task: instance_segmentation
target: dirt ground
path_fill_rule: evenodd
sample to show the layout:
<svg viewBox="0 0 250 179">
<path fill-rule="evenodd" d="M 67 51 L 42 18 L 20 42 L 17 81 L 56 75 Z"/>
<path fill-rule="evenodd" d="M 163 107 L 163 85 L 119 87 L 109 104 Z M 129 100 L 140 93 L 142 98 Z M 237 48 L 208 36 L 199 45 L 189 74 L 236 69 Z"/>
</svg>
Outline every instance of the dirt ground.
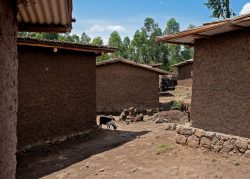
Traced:
<svg viewBox="0 0 250 179">
<path fill-rule="evenodd" d="M 163 93 L 160 97 L 160 103 L 163 104 L 163 105 L 172 101 L 175 100 L 178 102 L 183 102 L 184 104 L 188 104 L 190 105 L 191 103 L 192 89 L 187 87 L 182 87 L 178 86 L 174 91 L 168 91 L 167 93 Z"/>
<path fill-rule="evenodd" d="M 173 178 L 182 179 L 196 178 L 201 179 L 219 178 L 230 179 L 245 179 L 249 178 L 250 168 L 250 160 L 239 156 L 231 156 L 218 154 L 200 149 L 198 150 L 182 146 L 176 145 L 174 140 L 175 132 L 165 130 L 165 124 L 156 124 L 152 121 L 136 123 L 128 125 L 122 122 L 117 122 L 118 127 L 117 131 L 101 129 L 94 135 L 88 137 L 88 141 L 86 137 L 51 146 L 48 146 L 38 151 L 34 151 L 18 157 L 17 178 L 20 179 L 44 178 L 49 179 L 60 178 L 67 179 L 73 178 L 80 179 L 92 179 L 101 178 L 106 179 L 115 178 L 124 179 L 128 178 L 149 179 L 169 179 Z"/>
</svg>

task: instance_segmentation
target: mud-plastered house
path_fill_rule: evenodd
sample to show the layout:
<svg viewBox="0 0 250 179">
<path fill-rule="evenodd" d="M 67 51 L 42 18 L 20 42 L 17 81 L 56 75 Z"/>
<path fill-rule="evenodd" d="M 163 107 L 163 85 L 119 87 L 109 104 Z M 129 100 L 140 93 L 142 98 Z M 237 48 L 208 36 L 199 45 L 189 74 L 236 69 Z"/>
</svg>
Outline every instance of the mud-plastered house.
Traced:
<svg viewBox="0 0 250 179">
<path fill-rule="evenodd" d="M 97 113 L 116 113 L 120 112 L 124 108 L 128 108 L 132 107 L 137 108 L 140 110 L 149 109 L 154 109 L 159 108 L 159 75 L 164 75 L 168 74 L 168 72 L 146 65 L 141 64 L 127 60 L 123 59 L 116 59 L 97 63 L 96 73 L 97 77 L 96 85 L 97 91 L 97 95 L 96 99 L 97 105 Z"/>
<path fill-rule="evenodd" d="M 0 178 L 6 179 L 15 178 L 16 158 L 15 154 L 16 152 L 16 143 L 17 141 L 16 136 L 17 110 L 18 98 L 17 94 L 18 81 L 17 77 L 18 67 L 16 41 L 17 31 L 54 32 L 68 32 L 71 30 L 72 16 L 72 0 L 35 0 L 37 1 L 29 0 L 2 0 L 0 3 L 0 77 Z"/>
<path fill-rule="evenodd" d="M 194 46 L 195 50 L 194 54 L 193 71 L 193 84 L 192 95 L 191 116 L 194 126 L 212 131 L 243 136 L 246 137 L 250 137 L 250 111 L 250 51 L 250 15 L 248 14 L 231 19 L 205 24 L 200 27 L 163 37 L 159 37 L 156 41 Z"/>
<path fill-rule="evenodd" d="M 52 140 L 56 138 L 65 137 L 87 131 L 96 126 L 96 57 L 104 53 L 112 53 L 116 49 L 108 47 L 88 45 L 35 39 L 29 38 L 18 38 L 17 42 L 18 48 L 18 97 L 19 101 L 18 106 L 17 131 L 18 149 L 41 142 L 48 140 Z"/>
<path fill-rule="evenodd" d="M 183 87 L 190 87 L 188 88 L 192 87 L 192 83 L 193 69 L 193 59 L 189 59 L 191 60 L 187 60 L 183 62 L 176 64 L 171 67 L 174 67 L 176 69 L 178 78 L 178 86 Z"/>
</svg>

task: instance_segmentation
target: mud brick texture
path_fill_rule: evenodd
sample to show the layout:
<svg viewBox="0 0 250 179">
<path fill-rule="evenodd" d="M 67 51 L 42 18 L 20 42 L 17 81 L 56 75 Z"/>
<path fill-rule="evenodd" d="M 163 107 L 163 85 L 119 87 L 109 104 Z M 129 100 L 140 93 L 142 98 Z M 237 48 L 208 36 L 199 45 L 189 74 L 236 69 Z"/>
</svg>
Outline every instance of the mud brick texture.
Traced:
<svg viewBox="0 0 250 179">
<path fill-rule="evenodd" d="M 17 99 L 17 61 L 16 40 L 17 24 L 15 16 L 15 10 L 16 4 L 11 0 L 0 1 L 0 65 L 0 178 L 7 179 L 15 178 L 16 158 L 15 154 L 16 150 L 16 125 Z"/>
<path fill-rule="evenodd" d="M 192 87 L 192 78 L 193 68 L 193 64 L 189 64 L 191 63 L 181 66 L 178 67 L 178 84 L 179 86 Z"/>
<path fill-rule="evenodd" d="M 132 65 L 121 63 L 114 63 L 107 65 L 97 66 L 97 112 L 121 112 L 123 108 L 128 108 L 132 107 L 140 109 L 159 108 L 159 75 L 158 73 L 143 69 Z"/>
<path fill-rule="evenodd" d="M 96 77 L 96 58 L 95 54 L 82 52 L 71 51 L 60 49 L 55 53 L 52 48 L 18 46 L 19 57 L 18 62 L 19 66 L 18 77 L 19 82 L 18 87 L 19 92 L 18 95 L 19 99 L 18 112 L 17 133 L 18 141 L 18 149 L 37 142 L 49 140 L 57 137 L 70 135 L 73 133 L 82 132 L 96 125 Z"/>
<path fill-rule="evenodd" d="M 216 36 L 209 39 L 197 40 L 195 46 L 195 57 L 193 69 L 194 77 L 193 76 L 192 109 L 191 117 L 195 127 L 217 132 L 236 135 L 250 138 L 250 111 L 249 113 L 250 105 L 250 36 L 250 31 L 237 31 Z"/>
</svg>

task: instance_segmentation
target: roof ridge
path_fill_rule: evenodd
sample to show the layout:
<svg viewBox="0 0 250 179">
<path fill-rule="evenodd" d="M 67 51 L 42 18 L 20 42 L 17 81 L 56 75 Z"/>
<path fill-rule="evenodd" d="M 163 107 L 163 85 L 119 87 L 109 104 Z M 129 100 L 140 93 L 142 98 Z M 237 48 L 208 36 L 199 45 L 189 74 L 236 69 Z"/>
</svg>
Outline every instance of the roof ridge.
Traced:
<svg viewBox="0 0 250 179">
<path fill-rule="evenodd" d="M 170 72 L 163 70 L 155 68 L 152 68 L 151 66 L 144 64 L 143 64 L 136 62 L 126 59 L 112 59 L 110 60 L 99 62 L 95 65 L 98 67 L 99 66 L 111 64 L 118 62 L 120 62 L 131 65 L 135 66 L 148 70 L 159 73 L 159 74 L 168 75 L 170 74 Z"/>
</svg>

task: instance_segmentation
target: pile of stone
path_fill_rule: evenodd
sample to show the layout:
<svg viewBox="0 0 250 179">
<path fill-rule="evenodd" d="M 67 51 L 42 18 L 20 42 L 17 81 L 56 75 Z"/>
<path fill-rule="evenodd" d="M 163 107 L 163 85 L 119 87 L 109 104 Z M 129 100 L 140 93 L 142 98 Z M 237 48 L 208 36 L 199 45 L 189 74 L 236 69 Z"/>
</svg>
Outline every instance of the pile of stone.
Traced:
<svg viewBox="0 0 250 179">
<path fill-rule="evenodd" d="M 120 115 L 119 120 L 124 121 L 128 124 L 131 122 L 139 122 L 143 121 L 144 117 L 145 116 L 141 113 L 139 113 L 138 109 L 132 107 L 128 109 L 124 109 Z"/>
<path fill-rule="evenodd" d="M 177 136 L 176 134 L 176 143 L 183 145 L 186 145 L 193 148 L 203 148 L 219 153 L 226 153 L 238 155 L 243 155 L 248 158 L 250 158 L 250 139 L 234 136 L 220 133 L 205 131 L 201 129 L 194 128 L 189 126 L 180 125 L 176 127 Z"/>
</svg>

